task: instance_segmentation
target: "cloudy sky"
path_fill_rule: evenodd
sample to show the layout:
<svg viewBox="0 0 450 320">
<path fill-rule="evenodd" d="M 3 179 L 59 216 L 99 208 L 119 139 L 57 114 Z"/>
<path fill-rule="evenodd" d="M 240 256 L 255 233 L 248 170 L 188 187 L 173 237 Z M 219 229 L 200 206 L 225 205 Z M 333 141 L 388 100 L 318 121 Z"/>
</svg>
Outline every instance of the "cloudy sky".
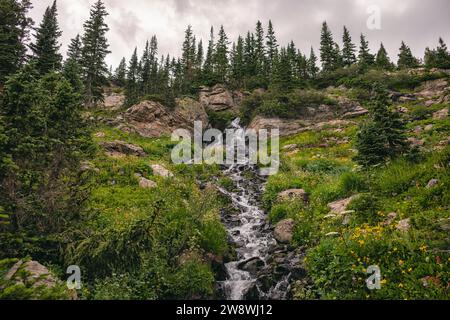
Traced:
<svg viewBox="0 0 450 320">
<path fill-rule="evenodd" d="M 179 54 L 186 26 L 192 25 L 198 39 L 202 38 L 207 44 L 210 26 L 215 26 L 216 30 L 222 25 L 232 41 L 240 34 L 244 34 L 249 30 L 253 30 L 257 19 L 261 20 L 266 27 L 268 19 L 272 19 L 279 41 L 283 45 L 292 39 L 303 52 L 308 52 L 311 45 L 317 50 L 319 46 L 321 22 L 326 20 L 340 44 L 343 24 L 351 31 L 354 42 L 358 42 L 360 32 L 366 34 L 373 51 L 377 50 L 382 40 L 392 58 L 396 60 L 401 40 L 405 41 L 417 56 L 422 57 L 425 46 L 436 47 L 439 35 L 450 46 L 450 0 L 444 0 L 246 0 L 104 0 L 110 14 L 107 19 L 110 29 L 108 36 L 112 53 L 107 58 L 107 63 L 116 66 L 124 55 L 128 59 L 136 45 L 140 51 L 147 40 L 155 33 L 159 42 L 160 54 Z M 63 35 L 61 41 L 64 52 L 71 38 L 82 31 L 83 22 L 89 17 L 89 8 L 96 0 L 58 0 L 59 20 Z M 50 5 L 54 0 L 32 0 L 34 7 L 31 14 L 36 23 L 39 23 L 46 6 Z M 366 22 L 377 16 L 376 7 L 380 10 L 380 29 L 369 29 Z"/>
</svg>

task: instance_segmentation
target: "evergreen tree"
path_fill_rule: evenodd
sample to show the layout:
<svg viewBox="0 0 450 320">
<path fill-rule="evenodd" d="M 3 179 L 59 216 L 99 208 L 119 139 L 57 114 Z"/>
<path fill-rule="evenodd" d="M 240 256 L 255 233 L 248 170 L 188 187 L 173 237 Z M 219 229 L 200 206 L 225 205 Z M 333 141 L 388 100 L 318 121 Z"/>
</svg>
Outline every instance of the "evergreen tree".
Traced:
<svg viewBox="0 0 450 320">
<path fill-rule="evenodd" d="M 266 39 L 267 63 L 266 61 L 266 73 L 270 78 L 271 76 L 273 67 L 277 60 L 278 56 L 278 44 L 272 22 L 270 19 L 269 21 Z"/>
<path fill-rule="evenodd" d="M 87 126 L 83 120 L 80 96 L 60 74 L 50 73 L 41 78 L 33 63 L 29 64 L 12 77 L 6 85 L 1 108 L 5 126 L 4 131 L 7 138 L 2 148 L 4 153 L 11 160 L 7 167 L 2 167 L 0 195 L 1 202 L 11 215 L 9 230 L 20 238 L 25 234 L 30 237 L 38 235 L 42 236 L 63 232 L 79 217 L 83 201 L 86 197 L 80 173 L 80 161 L 90 153 L 90 137 Z M 37 250 L 48 250 L 52 240 L 48 239 L 43 247 Z M 20 252 L 21 257 L 26 252 Z"/>
<path fill-rule="evenodd" d="M 62 33 L 59 28 L 57 17 L 57 5 L 55 0 L 51 7 L 47 7 L 43 17 L 43 19 L 36 33 L 36 42 L 30 45 L 30 47 L 33 53 L 33 57 L 36 62 L 36 66 L 40 74 L 45 74 L 51 71 L 61 69 L 62 55 L 59 53 L 60 45 L 58 40 Z"/>
<path fill-rule="evenodd" d="M 261 21 L 258 21 L 256 26 L 255 39 L 255 45 L 256 67 L 256 76 L 261 85 L 265 82 L 265 66 L 266 60 L 265 51 L 264 36 L 264 32 Z"/>
<path fill-rule="evenodd" d="M 337 55 L 335 43 L 333 39 L 333 36 L 326 22 L 323 22 L 321 33 L 321 40 L 320 55 L 322 63 L 322 71 L 327 72 L 333 71 L 337 68 L 336 63 L 337 60 L 336 53 Z"/>
<path fill-rule="evenodd" d="M 196 74 L 195 65 L 196 67 L 196 42 L 195 38 L 193 34 L 192 27 L 189 25 L 185 32 L 185 39 L 183 43 L 182 52 L 182 57 L 181 61 L 183 70 L 183 87 L 182 91 L 186 93 L 190 92 L 190 90 L 193 84 L 194 78 Z"/>
<path fill-rule="evenodd" d="M 0 0 L 0 86 L 5 82 L 6 77 L 14 73 L 22 66 L 26 59 L 26 51 L 27 53 L 26 41 L 29 40 L 29 35 L 33 22 L 31 18 L 27 17 L 28 12 L 32 7 L 30 0 Z"/>
<path fill-rule="evenodd" d="M 442 38 L 439 38 L 439 45 L 436 50 L 431 50 L 428 48 L 426 48 L 425 53 L 424 61 L 427 68 L 433 68 L 450 69 L 450 53 L 449 53 L 446 45 Z"/>
<path fill-rule="evenodd" d="M 288 91 L 292 88 L 293 84 L 292 77 L 292 68 L 291 61 L 287 52 L 286 48 L 281 48 L 279 58 L 276 63 L 274 69 L 272 85 L 278 91 Z"/>
<path fill-rule="evenodd" d="M 357 136 L 356 146 L 358 154 L 355 160 L 359 163 L 365 166 L 375 165 L 397 156 L 406 150 L 407 144 L 406 138 L 404 134 L 405 128 L 403 123 L 400 118 L 399 114 L 390 110 L 388 97 L 386 89 L 379 86 L 374 87 L 374 97 L 369 108 L 370 112 L 370 119 L 368 123 L 362 125 Z"/>
<path fill-rule="evenodd" d="M 124 56 L 119 64 L 119 65 L 115 71 L 114 78 L 114 84 L 118 86 L 123 87 L 126 85 L 126 75 L 127 71 L 126 60 Z"/>
<path fill-rule="evenodd" d="M 131 106 L 139 101 L 139 63 L 137 53 L 137 48 L 135 48 L 129 63 L 125 92 L 126 100 L 126 105 Z"/>
<path fill-rule="evenodd" d="M 342 52 L 343 64 L 346 68 L 356 63 L 355 49 L 356 47 L 352 42 L 352 40 L 349 32 L 347 28 L 344 25 L 343 41 L 343 48 Z"/>
<path fill-rule="evenodd" d="M 209 40 L 207 52 L 204 64 L 203 71 L 203 80 L 206 84 L 211 85 L 215 81 L 214 76 L 214 71 L 213 60 L 215 53 L 214 31 L 214 27 L 211 27 L 210 34 L 210 40 Z"/>
<path fill-rule="evenodd" d="M 375 61 L 375 56 L 370 53 L 369 44 L 364 35 L 362 34 L 361 33 L 360 40 L 360 46 L 358 60 L 359 64 L 362 69 L 365 69 L 372 66 L 373 65 Z"/>
<path fill-rule="evenodd" d="M 216 47 L 214 58 L 214 69 L 217 76 L 218 81 L 222 83 L 227 83 L 228 67 L 228 44 L 229 46 L 228 38 L 222 25 L 219 32 L 219 38 Z"/>
<path fill-rule="evenodd" d="M 394 69 L 394 65 L 393 64 L 390 60 L 388 56 L 387 52 L 383 44 L 384 43 L 381 43 L 380 48 L 376 56 L 375 64 L 377 67 L 378 68 L 384 70 L 392 70 Z"/>
<path fill-rule="evenodd" d="M 312 47 L 311 46 L 310 56 L 307 62 L 307 68 L 309 77 L 313 79 L 316 77 L 319 71 L 319 69 L 317 66 L 317 57 Z"/>
<path fill-rule="evenodd" d="M 80 35 L 78 34 L 75 38 L 71 39 L 71 43 L 69 45 L 67 55 L 67 59 L 70 60 L 70 59 L 75 61 L 76 62 L 81 66 L 82 54 L 82 43 Z"/>
<path fill-rule="evenodd" d="M 251 87 L 253 87 L 253 84 L 258 81 L 256 78 L 258 65 L 257 64 L 256 47 L 254 34 L 248 32 L 244 42 L 244 72 L 247 84 Z"/>
<path fill-rule="evenodd" d="M 233 47 L 231 55 L 231 78 L 233 85 L 239 88 L 243 86 L 245 68 L 244 61 L 244 42 L 243 38 L 239 35 L 237 42 L 237 44 L 233 44 Z"/>
<path fill-rule="evenodd" d="M 413 56 L 410 48 L 402 41 L 401 46 L 399 50 L 399 56 L 398 54 L 399 59 L 397 64 L 399 69 L 415 68 L 419 66 L 419 63 L 417 59 Z"/>
<path fill-rule="evenodd" d="M 92 106 L 104 100 L 103 95 L 102 87 L 105 83 L 108 69 L 105 63 L 105 56 L 111 52 L 107 50 L 109 46 L 107 40 L 106 33 L 110 30 L 105 22 L 105 18 L 108 14 L 102 1 L 98 0 L 93 6 L 90 12 L 90 19 L 84 23 L 84 30 L 85 32 L 82 39 L 83 46 L 82 53 L 82 66 L 84 74 L 85 91 L 85 99 L 88 106 Z"/>
<path fill-rule="evenodd" d="M 204 55 L 203 42 L 204 41 L 200 40 L 197 47 L 197 50 L 195 62 L 195 67 L 199 74 L 201 73 L 204 59 Z"/>
</svg>

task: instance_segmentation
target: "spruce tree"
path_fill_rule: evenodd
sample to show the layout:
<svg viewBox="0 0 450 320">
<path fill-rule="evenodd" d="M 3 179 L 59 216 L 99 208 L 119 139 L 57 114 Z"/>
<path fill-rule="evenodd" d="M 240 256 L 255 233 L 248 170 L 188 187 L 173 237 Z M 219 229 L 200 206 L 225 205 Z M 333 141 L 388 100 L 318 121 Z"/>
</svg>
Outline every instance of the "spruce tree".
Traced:
<svg viewBox="0 0 450 320">
<path fill-rule="evenodd" d="M 216 47 L 214 58 L 214 69 L 217 76 L 215 77 L 222 83 L 227 83 L 228 67 L 228 44 L 229 46 L 228 38 L 222 25 L 219 32 L 219 38 Z"/>
<path fill-rule="evenodd" d="M 271 86 L 275 88 L 278 91 L 286 92 L 290 90 L 293 86 L 292 75 L 292 67 L 290 59 L 286 48 L 281 48 L 279 56 L 274 66 L 273 79 Z"/>
<path fill-rule="evenodd" d="M 138 102 L 139 100 L 139 63 L 137 53 L 137 48 L 135 48 L 129 63 L 129 69 L 128 67 L 126 86 L 125 91 L 126 101 L 126 105 L 130 106 Z"/>
<path fill-rule="evenodd" d="M 124 87 L 126 83 L 126 75 L 127 71 L 126 60 L 124 56 L 120 62 L 114 74 L 114 83 L 115 85 L 120 87 Z"/>
<path fill-rule="evenodd" d="M 257 60 L 256 61 L 256 77 L 260 83 L 261 87 L 264 83 L 266 77 L 265 72 L 266 57 L 265 55 L 264 32 L 261 21 L 258 21 L 256 26 L 255 37 L 255 55 Z"/>
<path fill-rule="evenodd" d="M 26 43 L 29 38 L 30 30 L 33 24 L 33 20 L 27 16 L 29 10 L 32 8 L 31 1 L 27 0 L 1 0 L 0 3 L 0 86 L 5 82 L 6 77 L 16 72 L 25 62 L 27 49 Z"/>
<path fill-rule="evenodd" d="M 399 50 L 399 56 L 398 54 L 399 59 L 397 64 L 399 69 L 415 68 L 419 66 L 419 62 L 418 61 L 413 55 L 410 48 L 402 41 L 401 46 Z"/>
<path fill-rule="evenodd" d="M 105 62 L 105 57 L 111 52 L 107 49 L 109 47 L 106 35 L 106 33 L 110 30 L 105 22 L 105 18 L 108 14 L 102 1 L 98 0 L 91 9 L 89 20 L 84 23 L 84 34 L 82 38 L 83 47 L 82 52 L 82 65 L 84 74 L 85 90 L 85 100 L 87 105 L 91 106 L 103 101 L 103 92 L 102 87 L 106 82 L 106 76 L 108 72 L 108 68 Z"/>
<path fill-rule="evenodd" d="M 333 36 L 326 22 L 323 22 L 322 27 L 321 34 L 321 38 L 320 55 L 322 63 L 322 71 L 327 72 L 333 71 L 337 68 L 336 63 L 337 60 L 335 43 L 333 39 Z"/>
<path fill-rule="evenodd" d="M 182 52 L 182 57 L 181 59 L 183 71 L 183 87 L 182 92 L 186 93 L 190 92 L 191 87 L 192 87 L 195 75 L 196 57 L 196 42 L 195 38 L 193 34 L 192 27 L 189 25 L 185 32 L 185 38 L 183 43 Z"/>
<path fill-rule="evenodd" d="M 393 70 L 394 66 L 392 62 L 391 62 L 389 58 L 386 50 L 383 44 L 384 43 L 381 43 L 379 51 L 377 53 L 375 63 L 376 67 L 382 70 Z"/>
<path fill-rule="evenodd" d="M 237 42 L 237 44 L 233 44 L 233 47 L 231 55 L 231 81 L 235 87 L 240 88 L 243 86 L 244 77 L 245 73 L 244 56 L 244 42 L 243 38 L 239 35 Z"/>
<path fill-rule="evenodd" d="M 307 68 L 309 77 L 313 79 L 316 77 L 319 71 L 319 69 L 317 65 L 317 57 L 312 47 L 311 46 L 310 56 L 307 62 Z"/>
<path fill-rule="evenodd" d="M 450 53 L 449 53 L 446 45 L 442 38 L 439 38 L 439 45 L 436 50 L 431 50 L 428 48 L 426 48 L 425 53 L 424 61 L 427 68 L 433 68 L 450 69 Z"/>
<path fill-rule="evenodd" d="M 355 49 L 356 47 L 352 42 L 352 40 L 349 32 L 345 25 L 344 27 L 343 40 L 343 47 L 342 54 L 343 64 L 346 68 L 356 63 Z"/>
<path fill-rule="evenodd" d="M 244 42 L 244 71 L 247 84 L 248 85 L 252 86 L 255 81 L 255 75 L 257 74 L 257 62 L 256 49 L 255 51 L 256 46 L 254 34 L 248 32 Z"/>
<path fill-rule="evenodd" d="M 362 165 L 367 166 L 379 164 L 389 159 L 392 159 L 399 155 L 407 149 L 407 143 L 405 134 L 405 127 L 398 113 L 390 110 L 387 90 L 379 85 L 376 85 L 373 90 L 373 97 L 369 108 L 370 114 L 370 119 L 368 123 L 362 125 L 357 136 L 356 147 L 359 153 L 354 159 Z"/>
<path fill-rule="evenodd" d="M 41 23 L 36 32 L 36 42 L 30 45 L 30 47 L 33 53 L 33 58 L 36 62 L 36 66 L 40 74 L 45 74 L 51 71 L 61 69 L 62 56 L 59 52 L 60 47 L 59 38 L 62 33 L 59 28 L 57 17 L 57 5 L 55 0 L 51 7 L 47 7 Z"/>
<path fill-rule="evenodd" d="M 362 34 L 361 33 L 360 40 L 360 46 L 359 51 L 358 62 L 362 70 L 370 67 L 374 64 L 375 60 L 375 59 L 374 55 L 370 53 L 369 44 L 364 35 Z"/>
<path fill-rule="evenodd" d="M 267 33 L 266 38 L 266 53 L 267 51 L 266 74 L 270 76 L 269 77 L 270 79 L 272 72 L 272 70 L 278 58 L 278 44 L 273 26 L 272 22 L 273 21 L 269 20 Z"/>
<path fill-rule="evenodd" d="M 207 51 L 203 68 L 203 77 L 202 77 L 205 84 L 210 85 L 214 83 L 215 82 L 214 73 L 213 59 L 215 54 L 214 30 L 214 29 L 215 28 L 211 27 L 210 32 L 210 39 L 208 45 Z"/>
<path fill-rule="evenodd" d="M 71 59 L 75 61 L 79 64 L 81 65 L 82 55 L 82 42 L 79 33 L 75 38 L 71 39 L 71 42 L 68 47 L 67 56 L 67 60 Z"/>
</svg>

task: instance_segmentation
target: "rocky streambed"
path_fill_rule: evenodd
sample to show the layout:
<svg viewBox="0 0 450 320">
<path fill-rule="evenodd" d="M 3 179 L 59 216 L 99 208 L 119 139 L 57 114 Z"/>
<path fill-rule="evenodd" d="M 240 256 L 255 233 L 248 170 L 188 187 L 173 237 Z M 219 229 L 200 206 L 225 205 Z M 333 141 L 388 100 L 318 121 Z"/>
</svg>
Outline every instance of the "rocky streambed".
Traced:
<svg viewBox="0 0 450 320">
<path fill-rule="evenodd" d="M 306 273 L 302 266 L 303 252 L 301 248 L 296 249 L 287 244 L 279 244 L 274 236 L 273 230 L 261 205 L 261 199 L 266 181 L 265 177 L 260 176 L 256 167 L 247 163 L 224 167 L 224 172 L 233 182 L 233 188 L 218 188 L 221 192 L 231 200 L 234 210 L 223 210 L 222 219 L 227 229 L 230 242 L 236 251 L 236 260 L 225 263 L 226 279 L 217 283 L 219 297 L 230 300 L 281 300 L 291 298 L 291 291 L 292 283 L 305 277 Z M 235 128 L 240 128 L 238 120 L 232 123 Z"/>
</svg>

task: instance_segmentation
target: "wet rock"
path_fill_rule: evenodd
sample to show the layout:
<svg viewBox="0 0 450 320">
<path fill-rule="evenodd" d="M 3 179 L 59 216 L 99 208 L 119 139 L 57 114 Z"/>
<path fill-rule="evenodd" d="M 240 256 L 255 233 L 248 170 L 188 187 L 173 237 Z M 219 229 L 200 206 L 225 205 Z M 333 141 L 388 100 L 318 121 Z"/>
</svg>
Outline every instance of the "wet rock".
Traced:
<svg viewBox="0 0 450 320">
<path fill-rule="evenodd" d="M 280 243 L 289 243 L 292 241 L 295 224 L 294 220 L 292 219 L 287 219 L 279 222 L 276 226 L 274 232 L 274 236 L 276 240 Z"/>
<path fill-rule="evenodd" d="M 146 154 L 142 148 L 138 146 L 121 141 L 117 140 L 113 142 L 105 142 L 101 143 L 101 145 L 105 150 L 109 156 L 113 157 L 117 157 L 134 156 L 141 157 L 146 156 Z"/>
<path fill-rule="evenodd" d="M 253 275 L 256 275 L 265 265 L 264 261 L 257 257 L 255 257 L 241 263 L 238 266 L 239 269 L 246 271 Z"/>
<path fill-rule="evenodd" d="M 154 175 L 159 176 L 164 178 L 168 178 L 173 177 L 173 174 L 167 169 L 162 165 L 158 164 L 153 164 L 155 165 L 151 165 L 152 170 Z"/>
</svg>

